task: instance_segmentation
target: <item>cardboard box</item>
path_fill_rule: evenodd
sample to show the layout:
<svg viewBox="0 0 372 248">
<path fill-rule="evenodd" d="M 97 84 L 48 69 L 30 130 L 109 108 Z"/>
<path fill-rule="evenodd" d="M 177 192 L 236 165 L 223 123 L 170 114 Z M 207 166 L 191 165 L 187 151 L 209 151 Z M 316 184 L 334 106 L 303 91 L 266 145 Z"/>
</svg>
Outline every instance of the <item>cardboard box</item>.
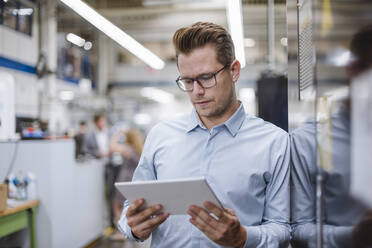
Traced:
<svg viewBox="0 0 372 248">
<path fill-rule="evenodd" d="M 8 195 L 7 188 L 7 184 L 0 184 L 0 212 L 4 211 L 7 207 L 7 201 Z"/>
</svg>

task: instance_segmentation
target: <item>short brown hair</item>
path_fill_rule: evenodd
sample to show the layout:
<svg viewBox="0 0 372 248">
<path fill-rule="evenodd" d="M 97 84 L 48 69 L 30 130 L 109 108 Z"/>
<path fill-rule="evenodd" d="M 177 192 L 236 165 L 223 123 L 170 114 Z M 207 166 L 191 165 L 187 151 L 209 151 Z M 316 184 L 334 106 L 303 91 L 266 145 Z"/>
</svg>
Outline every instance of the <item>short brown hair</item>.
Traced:
<svg viewBox="0 0 372 248">
<path fill-rule="evenodd" d="M 217 57 L 217 61 L 223 65 L 230 65 L 235 58 L 234 47 L 233 42 L 230 35 L 225 28 L 219 25 L 213 23 L 207 22 L 198 22 L 189 26 L 178 29 L 175 33 L 173 37 L 173 43 L 175 47 L 177 62 L 178 60 L 178 55 L 182 53 L 187 54 L 191 53 L 195 48 L 200 48 L 208 44 L 212 44 L 215 45 Z"/>
<path fill-rule="evenodd" d="M 98 113 L 94 115 L 93 119 L 94 123 L 96 123 L 102 118 L 104 118 L 104 114 L 102 113 Z"/>
</svg>

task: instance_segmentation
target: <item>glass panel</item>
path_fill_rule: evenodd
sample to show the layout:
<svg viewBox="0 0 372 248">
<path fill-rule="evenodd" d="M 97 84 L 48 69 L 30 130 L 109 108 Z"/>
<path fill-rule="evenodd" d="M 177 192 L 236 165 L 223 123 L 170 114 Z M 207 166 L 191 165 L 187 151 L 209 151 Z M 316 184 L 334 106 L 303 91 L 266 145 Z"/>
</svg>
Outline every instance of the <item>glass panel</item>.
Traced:
<svg viewBox="0 0 372 248">
<path fill-rule="evenodd" d="M 371 119 L 367 113 L 371 112 L 367 106 L 372 94 L 371 74 L 372 64 L 372 49 L 370 45 L 372 41 L 372 7 L 368 1 L 332 1 L 288 0 L 288 32 L 294 34 L 289 41 L 289 47 L 298 46 L 289 51 L 289 80 L 290 84 L 289 117 L 291 130 L 292 194 L 292 220 L 293 234 L 292 247 L 370 247 L 371 243 L 365 246 L 356 245 L 371 239 L 362 233 L 371 233 L 371 213 L 364 215 L 372 206 L 372 198 L 365 193 L 372 186 L 366 175 L 370 176 L 372 165 L 368 152 L 360 147 L 370 147 L 372 141 L 363 137 L 372 137 L 370 129 L 366 128 Z M 314 85 L 314 94 L 302 94 L 307 85 Z M 364 114 L 354 112 L 360 107 L 352 107 L 352 103 L 365 106 Z M 313 27 L 310 36 L 305 35 L 309 27 Z M 357 86 L 358 91 L 354 95 L 349 92 Z M 309 62 L 310 67 L 302 63 Z M 361 144 L 357 150 L 355 144 Z M 361 34 L 355 35 L 363 29 Z M 361 65 L 363 68 L 355 69 Z M 368 143 L 363 145 L 364 140 Z"/>
<path fill-rule="evenodd" d="M 4 21 L 3 23 L 4 25 L 13 29 L 16 30 L 17 26 L 17 6 L 16 1 L 12 0 L 10 0 L 4 5 L 3 20 Z"/>
<path fill-rule="evenodd" d="M 20 4 L 20 8 L 18 10 L 19 29 L 19 31 L 26 34 L 31 35 L 32 22 L 33 14 L 34 11 L 33 8 L 31 8 L 22 4 Z"/>
</svg>

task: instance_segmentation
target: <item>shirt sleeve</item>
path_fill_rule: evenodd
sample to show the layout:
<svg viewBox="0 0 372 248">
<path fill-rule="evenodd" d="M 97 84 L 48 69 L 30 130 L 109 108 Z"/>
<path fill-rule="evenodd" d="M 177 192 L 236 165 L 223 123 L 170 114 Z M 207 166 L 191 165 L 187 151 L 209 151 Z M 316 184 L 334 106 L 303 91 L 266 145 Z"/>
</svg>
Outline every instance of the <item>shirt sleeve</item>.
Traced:
<svg viewBox="0 0 372 248">
<path fill-rule="evenodd" d="M 315 200 L 314 181 L 310 179 L 315 176 L 316 170 L 315 166 L 316 162 L 316 154 L 315 125 L 307 124 L 300 128 L 290 134 L 291 140 L 291 192 L 292 204 L 291 208 L 292 240 L 291 242 L 294 247 L 316 247 L 316 237 L 315 216 Z"/>
<path fill-rule="evenodd" d="M 134 173 L 132 181 L 147 180 L 157 180 L 154 164 L 154 148 L 153 150 L 154 136 L 153 138 L 154 129 L 152 129 L 147 137 L 139 163 Z M 131 241 L 142 242 L 143 240 L 138 239 L 134 237 L 130 227 L 127 222 L 126 213 L 130 204 L 129 200 L 125 200 L 124 207 L 121 216 L 118 223 L 118 228 L 124 235 L 127 239 Z"/>
<path fill-rule="evenodd" d="M 291 192 L 292 204 L 291 208 L 292 224 L 292 242 L 293 247 L 299 247 L 316 248 L 315 200 L 315 186 L 313 178 L 316 176 L 316 151 L 315 128 L 313 123 L 307 123 L 302 129 L 298 129 L 291 134 Z M 324 247 L 332 248 L 343 247 L 351 247 L 350 240 L 351 240 L 352 226 L 336 226 L 323 224 L 323 239 Z"/>
<path fill-rule="evenodd" d="M 352 247 L 351 239 L 353 227 L 351 226 L 335 226 L 324 224 L 323 227 L 323 243 L 324 247 L 331 248 L 343 248 Z M 292 234 L 294 238 L 292 242 L 293 247 L 300 247 L 315 248 L 317 247 L 316 230 L 316 223 L 300 223 L 300 224 L 293 226 L 293 234 Z"/>
<path fill-rule="evenodd" d="M 271 151 L 274 166 L 271 178 L 269 179 L 266 190 L 266 195 L 263 222 L 260 226 L 244 226 L 247 232 L 247 238 L 244 248 L 283 247 L 288 247 L 290 239 L 290 227 L 289 223 L 290 213 L 290 168 L 289 164 L 290 156 L 290 147 L 288 133 L 281 132 L 280 137 L 276 141 L 273 147 L 276 150 Z"/>
</svg>

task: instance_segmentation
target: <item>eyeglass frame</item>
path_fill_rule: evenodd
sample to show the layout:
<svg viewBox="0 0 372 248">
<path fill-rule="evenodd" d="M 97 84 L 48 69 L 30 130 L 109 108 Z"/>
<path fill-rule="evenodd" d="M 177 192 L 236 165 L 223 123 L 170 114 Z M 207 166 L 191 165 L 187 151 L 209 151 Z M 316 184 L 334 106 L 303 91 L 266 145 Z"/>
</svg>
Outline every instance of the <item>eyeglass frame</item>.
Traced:
<svg viewBox="0 0 372 248">
<path fill-rule="evenodd" d="M 205 75 L 209 74 L 213 76 L 211 78 L 213 77 L 215 82 L 212 86 L 204 87 L 200 81 L 199 82 L 200 75 L 194 78 L 190 78 L 186 77 L 185 78 L 181 78 L 181 76 L 179 76 L 176 80 L 176 82 L 179 88 L 184 92 L 192 92 L 194 89 L 194 85 L 191 90 L 187 90 L 180 87 L 180 83 L 178 82 L 182 79 L 183 81 L 185 79 L 192 80 L 193 84 L 196 81 L 199 85 L 201 87 L 204 89 L 212 88 L 213 87 L 217 85 L 217 81 L 216 76 L 217 74 L 225 69 L 230 65 L 226 64 L 220 69 L 213 73 L 206 73 Z"/>
</svg>

